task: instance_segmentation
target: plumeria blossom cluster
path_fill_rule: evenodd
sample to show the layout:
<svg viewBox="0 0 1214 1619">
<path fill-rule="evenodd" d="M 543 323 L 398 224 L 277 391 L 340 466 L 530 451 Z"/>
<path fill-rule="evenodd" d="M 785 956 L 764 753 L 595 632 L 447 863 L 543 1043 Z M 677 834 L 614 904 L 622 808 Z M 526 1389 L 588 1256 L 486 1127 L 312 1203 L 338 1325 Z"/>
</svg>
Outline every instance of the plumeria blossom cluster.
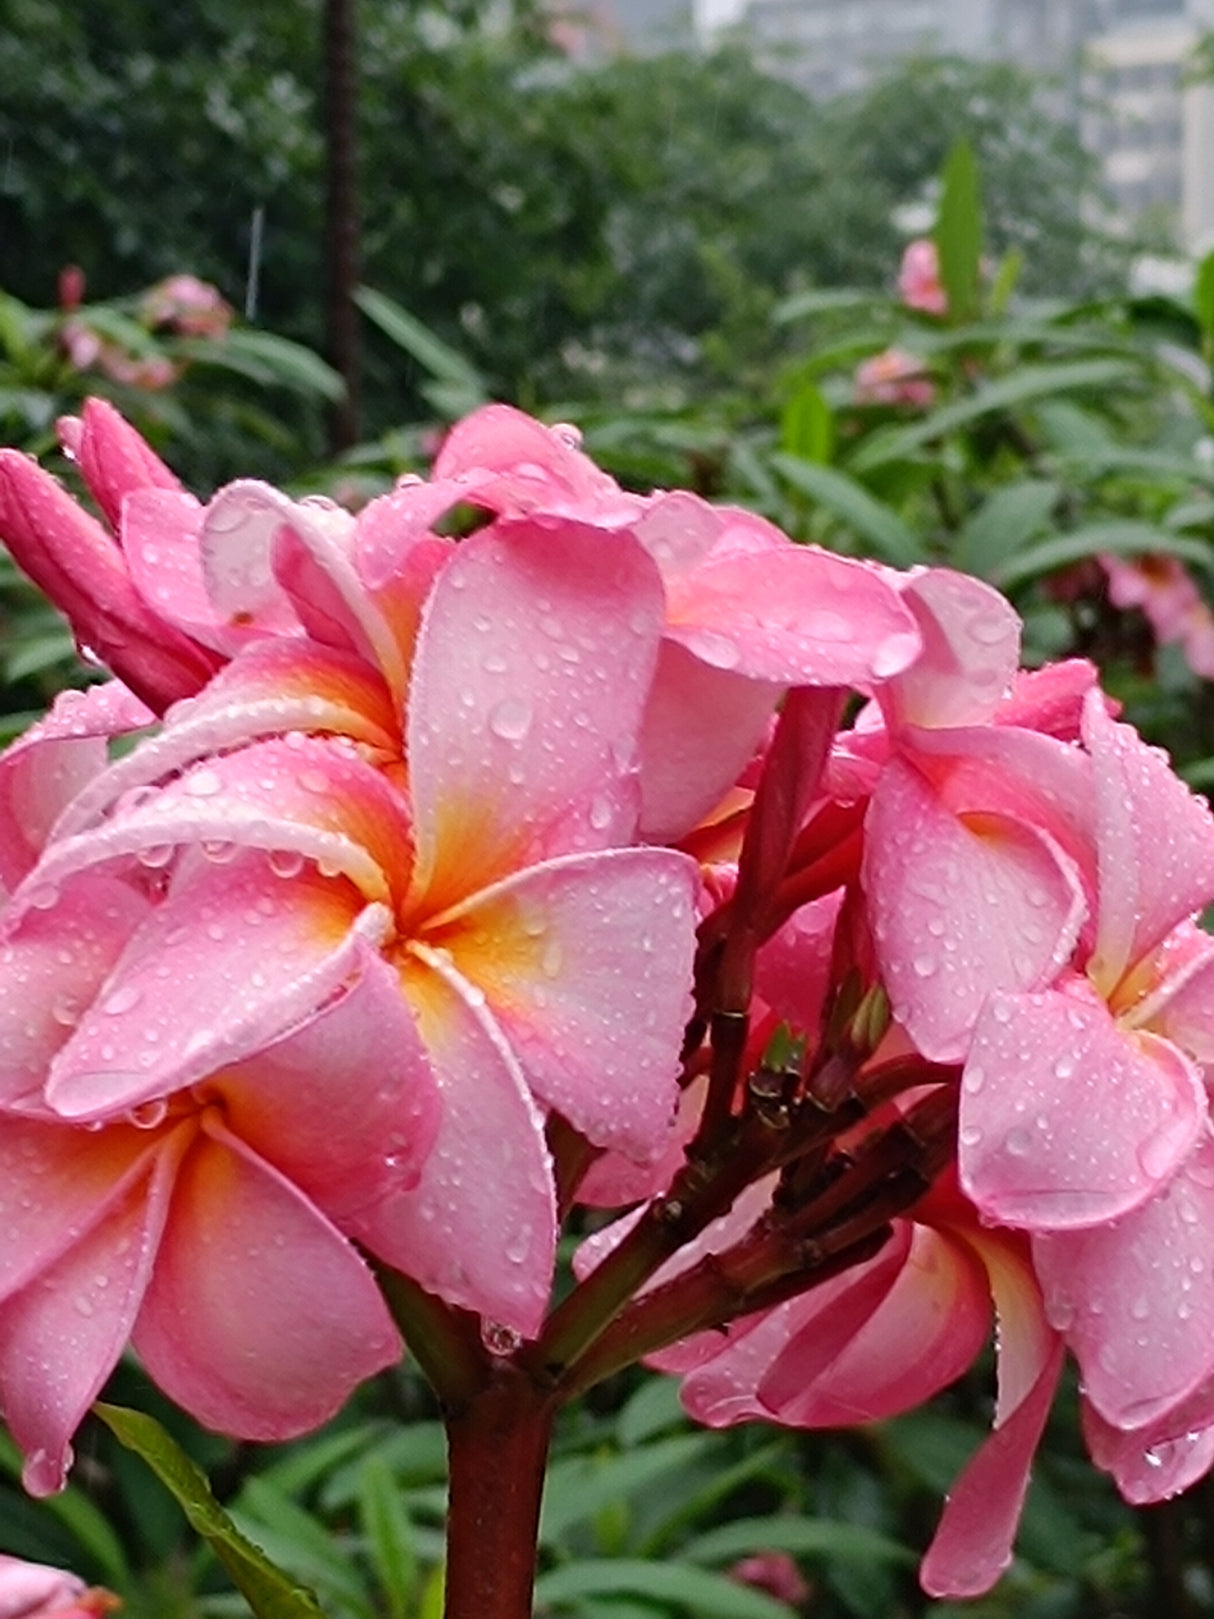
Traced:
<svg viewBox="0 0 1214 1619">
<path fill-rule="evenodd" d="M 1067 1352 L 1078 1362 L 1088 1448 L 1132 1500 L 1160 1499 L 1202 1475 L 1214 1459 L 1214 1154 L 1203 1065 L 1214 1057 L 1214 943 L 1192 918 L 1214 898 L 1214 819 L 1104 698 L 1087 663 L 1021 671 L 1017 615 L 990 587 L 942 568 L 902 573 L 795 545 L 762 519 L 685 494 L 625 492 L 582 453 L 575 433 L 490 405 L 450 431 L 428 480 L 408 479 L 356 515 L 244 480 L 199 503 L 108 405 L 60 426 L 101 519 L 28 458 L 0 451 L 0 534 L 114 679 L 68 694 L 0 758 L 0 1402 L 36 1493 L 62 1485 L 74 1432 L 128 1343 L 165 1393 L 207 1425 L 247 1439 L 282 1439 L 316 1426 L 409 1341 L 451 1407 L 496 1366 L 559 1402 L 639 1357 L 682 1377 L 687 1410 L 712 1426 L 756 1419 L 815 1428 L 876 1420 L 922 1403 L 968 1368 L 998 1325 L 994 1431 L 956 1484 L 922 1573 L 929 1591 L 962 1596 L 988 1589 L 1006 1565 L 1034 1453 Z M 549 1308 L 558 1231 L 576 1205 L 621 1212 L 582 1244 L 573 1292 Z M 476 1327 L 458 1390 L 427 1346 L 440 1316 L 447 1343 Z"/>
</svg>

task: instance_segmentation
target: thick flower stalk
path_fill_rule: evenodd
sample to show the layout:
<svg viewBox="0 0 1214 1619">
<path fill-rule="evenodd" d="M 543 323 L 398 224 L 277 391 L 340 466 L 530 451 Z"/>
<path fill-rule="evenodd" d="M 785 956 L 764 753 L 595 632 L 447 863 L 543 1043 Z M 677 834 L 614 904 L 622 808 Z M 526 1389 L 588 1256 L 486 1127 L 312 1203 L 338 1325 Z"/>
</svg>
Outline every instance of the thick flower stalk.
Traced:
<svg viewBox="0 0 1214 1619">
<path fill-rule="evenodd" d="M 1135 1499 L 1194 1479 L 1214 1457 L 1205 1073 L 1214 1032 L 1214 948 L 1189 917 L 1214 895 L 1212 818 L 1107 707 L 1086 664 L 1021 672 L 1017 616 L 990 588 L 942 569 L 900 574 L 793 544 L 763 520 L 681 492 L 624 492 L 580 451 L 575 434 L 493 405 L 452 429 L 429 480 L 409 479 L 356 515 L 242 480 L 200 504 L 107 406 L 60 428 L 106 521 L 94 519 L 33 462 L 0 453 L 0 522 L 14 552 L 121 680 L 68 696 L 0 758 L 0 1148 L 13 1218 L 0 1242 L 0 1401 L 36 1492 L 62 1484 L 76 1427 L 128 1343 L 170 1398 L 220 1432 L 273 1440 L 312 1428 L 408 1345 L 436 1387 L 451 1439 L 448 1619 L 521 1619 L 529 1612 L 540 1492 L 551 1425 L 561 1403 L 641 1357 L 682 1376 L 688 1411 L 712 1426 L 757 1418 L 812 1428 L 878 1419 L 924 1401 L 968 1367 L 997 1323 L 999 1388 L 993 1432 L 958 1481 L 922 1570 L 928 1589 L 951 1596 L 987 1590 L 1007 1563 L 1034 1451 L 1068 1350 L 1083 1369 L 1090 1450 Z M 581 1204 L 621 1211 L 581 1249 L 574 1289 L 550 1304 L 558 1235 Z"/>
</svg>

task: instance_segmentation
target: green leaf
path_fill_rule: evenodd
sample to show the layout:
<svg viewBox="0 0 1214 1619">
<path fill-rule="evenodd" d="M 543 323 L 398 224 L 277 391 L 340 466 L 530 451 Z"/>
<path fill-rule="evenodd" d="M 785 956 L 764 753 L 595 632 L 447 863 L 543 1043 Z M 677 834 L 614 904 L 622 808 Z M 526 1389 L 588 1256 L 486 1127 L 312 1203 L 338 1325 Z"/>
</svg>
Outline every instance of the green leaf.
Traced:
<svg viewBox="0 0 1214 1619">
<path fill-rule="evenodd" d="M 792 455 L 816 463 L 828 463 L 834 458 L 835 428 L 832 410 L 822 391 L 813 382 L 807 382 L 788 400 L 781 414 L 780 449 Z"/>
<path fill-rule="evenodd" d="M 1111 521 L 1090 524 L 1030 547 L 997 567 L 991 576 L 991 582 L 1006 591 L 1037 577 L 1086 559 L 1102 551 L 1123 555 L 1164 554 L 1175 556 L 1209 573 L 1214 567 L 1214 559 L 1208 546 L 1201 541 L 1173 534 L 1145 523 L 1129 521 Z"/>
<path fill-rule="evenodd" d="M 394 300 L 371 288 L 359 287 L 354 298 L 364 315 L 398 346 L 413 358 L 438 382 L 448 384 L 464 400 L 473 399 L 475 403 L 483 403 L 489 396 L 486 384 L 476 367 L 455 349 L 434 334 L 430 329 Z"/>
<path fill-rule="evenodd" d="M 971 513 L 953 538 L 949 559 L 952 566 L 983 578 L 991 578 L 1001 565 L 1046 526 L 1058 497 L 1058 485 L 1040 480 L 1027 479 L 998 488 Z"/>
<path fill-rule="evenodd" d="M 178 1502 L 192 1528 L 205 1540 L 235 1585 L 240 1590 L 257 1619 L 323 1619 L 314 1594 L 295 1583 L 241 1532 L 216 1500 L 205 1476 L 155 1419 L 127 1408 L 98 1402 L 92 1409 L 125 1447 L 140 1455 Z"/>
<path fill-rule="evenodd" d="M 361 1523 L 380 1588 L 386 1599 L 388 1619 L 407 1619 L 417 1575 L 417 1568 L 410 1519 L 393 1475 L 381 1457 L 371 1455 L 360 1468 L 359 1512 Z"/>
<path fill-rule="evenodd" d="M 815 314 L 867 308 L 882 301 L 879 293 L 845 289 L 826 289 L 814 288 L 795 294 L 777 305 L 772 314 L 772 321 L 777 324 L 786 324 Z"/>
<path fill-rule="evenodd" d="M 922 559 L 921 548 L 912 530 L 894 510 L 878 500 L 846 473 L 776 451 L 770 458 L 772 466 L 795 488 L 832 513 L 854 531 L 860 539 L 877 550 L 883 560 L 904 568 Z"/>
<path fill-rule="evenodd" d="M 231 371 L 263 386 L 283 386 L 302 395 L 337 402 L 344 397 L 345 387 L 340 375 L 308 347 L 265 331 L 238 327 L 232 329 L 220 340 L 186 340 L 175 346 L 174 352 L 181 354 L 195 365 Z"/>
<path fill-rule="evenodd" d="M 991 413 L 1081 389 L 1104 388 L 1124 380 L 1138 368 L 1123 359 L 1098 359 L 1054 364 L 1026 366 L 986 384 L 967 397 L 941 407 L 915 423 L 881 436 L 880 443 L 874 442 L 859 451 L 851 464 L 858 470 L 869 471 L 888 462 L 908 457 L 912 451 L 961 427 L 965 427 Z"/>
<path fill-rule="evenodd" d="M 604 1506 L 618 1499 L 627 1499 L 649 1484 L 703 1460 L 713 1451 L 710 1435 L 700 1433 L 675 1436 L 617 1456 L 574 1456 L 555 1462 L 549 1471 L 540 1525 L 540 1542 L 547 1546 L 559 1541 L 572 1525 L 588 1520 Z"/>
<path fill-rule="evenodd" d="M 983 227 L 977 168 L 970 143 L 962 137 L 953 146 L 943 170 L 941 196 L 934 235 L 939 260 L 940 278 L 947 297 L 949 318 L 955 322 L 965 322 L 973 318 L 978 310 Z"/>
<path fill-rule="evenodd" d="M 537 1605 L 566 1606 L 596 1595 L 626 1594 L 681 1606 L 699 1619 L 793 1619 L 794 1609 L 752 1588 L 694 1567 L 669 1561 L 657 1562 L 609 1559 L 580 1561 L 540 1576 L 535 1591 Z"/>
<path fill-rule="evenodd" d="M 681 1404 L 679 1381 L 669 1377 L 651 1377 L 645 1379 L 620 1411 L 616 1429 L 621 1448 L 630 1449 L 673 1427 L 685 1425 L 687 1419 Z"/>
<path fill-rule="evenodd" d="M 815 1556 L 829 1559 L 848 1558 L 914 1565 L 916 1557 L 912 1551 L 876 1531 L 861 1526 L 825 1519 L 777 1515 L 732 1521 L 707 1532 L 681 1547 L 680 1556 L 691 1561 L 708 1563 L 727 1562 L 762 1551 L 782 1551 L 799 1556 Z"/>
<path fill-rule="evenodd" d="M 1207 344 L 1214 343 L 1214 249 L 1203 257 L 1197 268 L 1193 292 L 1194 306 L 1198 322 Z"/>
</svg>

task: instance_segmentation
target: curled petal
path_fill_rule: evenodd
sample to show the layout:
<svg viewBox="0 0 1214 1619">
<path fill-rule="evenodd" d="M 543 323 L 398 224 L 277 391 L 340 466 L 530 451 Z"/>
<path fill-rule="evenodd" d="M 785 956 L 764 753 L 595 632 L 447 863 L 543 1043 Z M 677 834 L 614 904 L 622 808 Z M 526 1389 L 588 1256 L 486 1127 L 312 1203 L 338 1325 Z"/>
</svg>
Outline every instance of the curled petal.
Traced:
<svg viewBox="0 0 1214 1619">
<path fill-rule="evenodd" d="M 982 581 L 939 567 L 911 574 L 902 584 L 902 600 L 913 615 L 922 639 L 922 655 L 881 689 L 880 699 L 891 730 L 910 724 L 931 729 L 980 724 L 991 720 L 1018 667 L 1021 624 L 1016 612 L 999 592 Z"/>
<path fill-rule="evenodd" d="M 872 799 L 867 820 L 863 881 L 872 914 L 878 955 L 895 1014 L 925 1056 L 941 1062 L 963 1057 L 987 996 L 994 990 L 1034 990 L 1050 982 L 1067 961 L 1086 910 L 1081 886 L 1070 862 L 1046 834 L 998 813 L 953 815 L 914 766 L 896 758 L 887 765 Z"/>
<path fill-rule="evenodd" d="M 1113 994 L 1127 969 L 1144 958 L 1178 923 L 1214 898 L 1214 814 L 1175 776 L 1165 756 L 1142 741 L 1134 730 L 1111 720 L 1100 693 L 1090 693 L 1084 710 L 1084 736 L 1094 761 L 1100 893 L 1096 947 L 1088 972 L 1107 997 Z"/>
<path fill-rule="evenodd" d="M 708 665 L 776 684 L 855 686 L 886 679 L 906 669 L 920 652 L 920 638 L 912 618 L 884 576 L 866 565 L 810 547 L 789 544 L 778 549 L 715 555 L 688 574 L 667 579 L 667 634 Z"/>
<path fill-rule="evenodd" d="M 1214 1142 L 1204 1137 L 1190 1159 L 1158 1195 L 1122 1219 L 1083 1230 L 1037 1235 L 1032 1249 L 1051 1321 L 1062 1332 L 1080 1364 L 1086 1396 L 1103 1419 L 1123 1429 L 1144 1429 L 1161 1421 L 1214 1375 L 1214 1268 L 1211 1263 L 1214 1222 Z M 1205 1427 L 1211 1415 L 1194 1410 L 1184 1415 L 1188 1426 Z"/>
<path fill-rule="evenodd" d="M 208 1114 L 203 1129 L 183 1163 L 172 1192 L 172 1207 L 134 1333 L 134 1345 L 150 1375 L 166 1394 L 205 1425 L 235 1436 L 260 1441 L 283 1440 L 314 1428 L 334 1414 L 359 1382 L 399 1359 L 401 1343 L 369 1271 L 354 1249 L 295 1188 L 247 1150 Z"/>
<path fill-rule="evenodd" d="M 10 918 L 17 920 L 30 908 L 51 908 L 71 876 L 106 862 L 132 857 L 149 869 L 166 869 L 178 844 L 201 844 L 217 864 L 240 850 L 257 848 L 283 857 L 275 863 L 289 876 L 307 859 L 353 882 L 369 901 L 401 897 L 409 884 L 411 830 L 403 800 L 383 775 L 345 745 L 294 734 L 205 761 L 161 790 L 136 790 L 111 818 L 89 831 L 54 841 L 10 903 Z"/>
<path fill-rule="evenodd" d="M 100 1118 L 203 1080 L 221 1066 L 248 1056 L 312 1014 L 358 978 L 368 947 L 379 945 L 390 924 L 383 907 L 362 908 L 349 886 L 305 869 L 286 881 L 256 851 L 219 866 L 198 855 L 182 866 L 168 897 L 133 936 L 101 992 L 51 1064 L 45 1095 L 49 1105 L 65 1118 Z"/>
<path fill-rule="evenodd" d="M 343 737 L 391 758 L 399 757 L 401 741 L 393 705 L 380 677 L 362 661 L 332 649 L 285 640 L 265 639 L 247 648 L 222 669 L 199 695 L 173 707 L 161 732 L 115 763 L 78 795 L 55 829 L 60 837 L 87 829 L 128 793 L 161 781 L 212 754 L 222 753 L 240 745 L 291 732 Z"/>
<path fill-rule="evenodd" d="M 60 692 L 48 714 L 29 728 L 0 757 L 0 883 L 10 890 L 29 872 L 64 809 L 107 766 L 107 739 L 152 725 L 156 715 L 117 681 L 83 690 Z"/>
<path fill-rule="evenodd" d="M 1207 1110 L 1198 1071 L 1174 1046 L 1148 1033 L 1126 1034 L 1094 996 L 1049 992 L 1033 996 L 993 995 L 976 1028 L 962 1085 L 959 1158 L 963 1186 L 985 1217 L 995 1222 L 1042 1231 L 1090 1226 L 1116 1219 L 1152 1198 L 1180 1167 L 1202 1130 Z"/>
<path fill-rule="evenodd" d="M 986 1272 L 966 1245 L 941 1232 L 917 1225 L 902 1264 L 880 1286 L 878 1261 L 871 1262 L 870 1300 L 863 1297 L 863 1283 L 844 1289 L 802 1321 L 759 1385 L 759 1397 L 783 1422 L 797 1426 L 841 1426 L 888 1417 L 920 1405 L 964 1373 L 980 1352 L 990 1329 L 990 1300 Z"/>
<path fill-rule="evenodd" d="M 1024 1399 L 1008 1415 L 974 1455 L 951 1491 L 939 1526 L 919 1571 L 921 1584 L 930 1596 L 959 1598 L 981 1595 L 993 1586 L 1012 1560 L 1012 1545 L 1028 1486 L 1031 1463 L 1047 1418 L 1063 1363 L 1063 1347 L 1058 1341 Z"/>
</svg>

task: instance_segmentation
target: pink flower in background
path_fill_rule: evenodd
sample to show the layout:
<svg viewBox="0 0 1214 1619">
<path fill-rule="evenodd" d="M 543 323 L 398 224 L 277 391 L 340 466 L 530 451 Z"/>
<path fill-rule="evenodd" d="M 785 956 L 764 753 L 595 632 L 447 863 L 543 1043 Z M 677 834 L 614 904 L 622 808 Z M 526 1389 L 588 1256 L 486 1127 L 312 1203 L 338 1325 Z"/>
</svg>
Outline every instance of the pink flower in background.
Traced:
<svg viewBox="0 0 1214 1619">
<path fill-rule="evenodd" d="M 1108 578 L 1109 598 L 1119 608 L 1139 608 L 1147 618 L 1159 646 L 1179 644 L 1192 671 L 1206 679 L 1214 679 L 1214 614 L 1180 559 L 1162 554 L 1129 560 L 1106 552 L 1098 558 Z"/>
<path fill-rule="evenodd" d="M 215 286 L 191 274 L 180 273 L 168 277 L 157 283 L 143 295 L 140 305 L 140 315 L 145 324 L 155 329 L 167 329 L 183 336 L 215 339 L 223 336 L 229 328 L 233 317 L 232 309 Z"/>
<path fill-rule="evenodd" d="M 925 373 L 924 361 L 900 348 L 892 347 L 865 360 L 857 367 L 854 378 L 854 398 L 858 404 L 902 405 L 927 409 L 935 400 L 935 385 Z"/>
<path fill-rule="evenodd" d="M 792 1607 L 798 1607 L 807 1601 L 811 1594 L 811 1588 L 802 1575 L 794 1559 L 788 1553 L 768 1551 L 758 1553 L 739 1560 L 727 1569 L 727 1577 L 738 1583 L 764 1592 Z"/>
<path fill-rule="evenodd" d="M 0 1553 L 0 1619 L 96 1619 L 119 1608 L 122 1604 L 112 1593 L 98 1588 L 88 1588 L 81 1579 L 67 1571 Z"/>
<path fill-rule="evenodd" d="M 904 251 L 898 275 L 898 290 L 903 302 L 908 308 L 936 315 L 947 314 L 947 295 L 940 279 L 938 252 L 934 241 L 930 238 L 918 238 L 909 242 Z"/>
</svg>

